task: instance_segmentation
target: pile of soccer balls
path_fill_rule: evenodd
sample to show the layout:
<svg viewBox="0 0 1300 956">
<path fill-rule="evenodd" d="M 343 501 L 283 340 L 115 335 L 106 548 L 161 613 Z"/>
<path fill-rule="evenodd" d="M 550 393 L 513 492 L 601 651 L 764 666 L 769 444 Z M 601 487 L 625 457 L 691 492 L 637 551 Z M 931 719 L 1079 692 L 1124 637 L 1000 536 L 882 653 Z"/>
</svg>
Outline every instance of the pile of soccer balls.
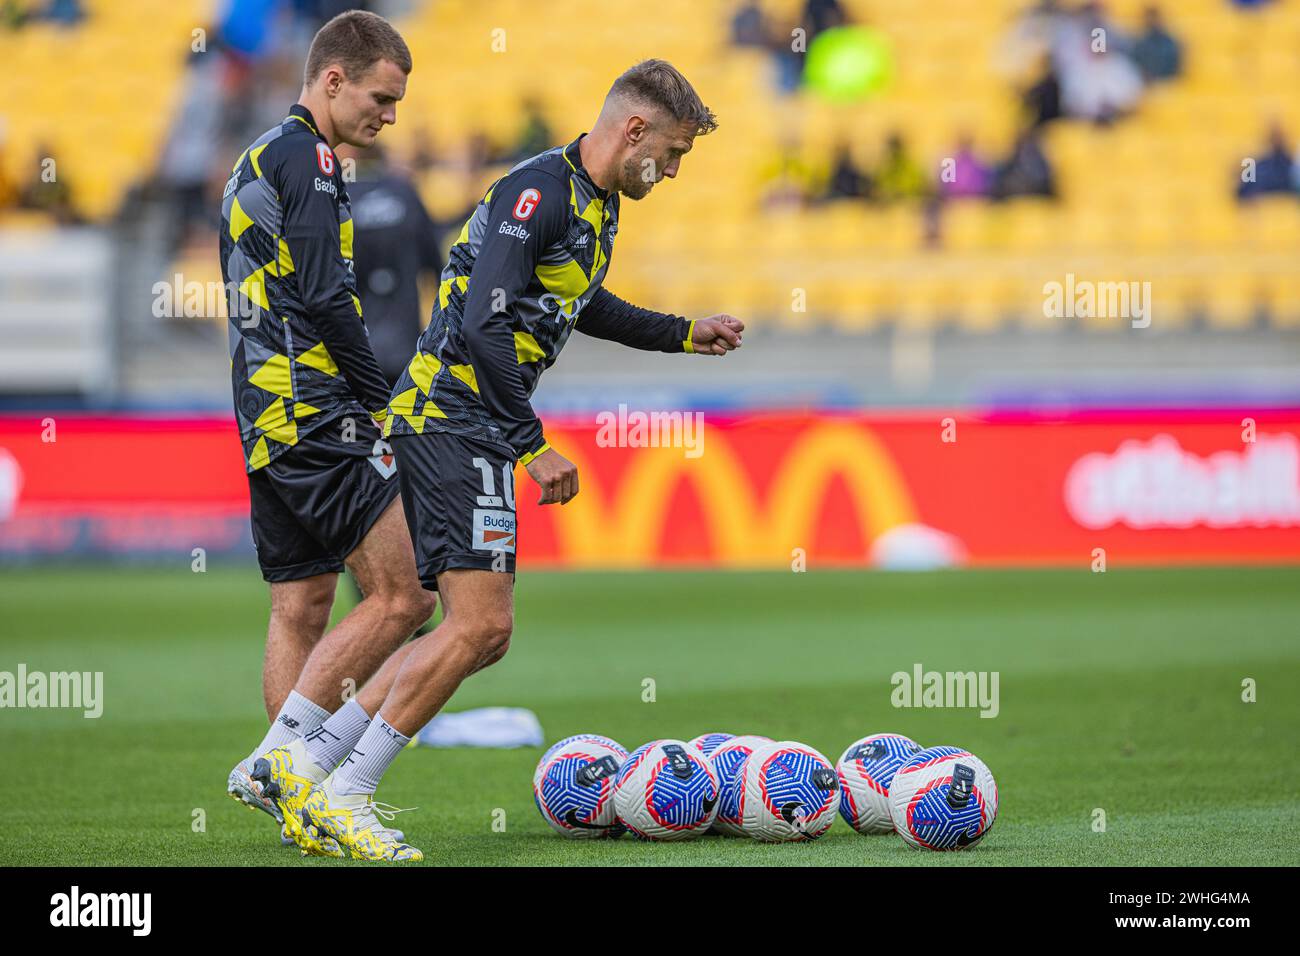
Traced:
<svg viewBox="0 0 1300 956">
<path fill-rule="evenodd" d="M 546 822 L 563 836 L 581 839 L 617 837 L 626 831 L 643 840 L 672 841 L 694 838 L 708 832 L 774 843 L 817 839 L 832 825 L 836 811 L 860 834 L 897 833 L 911 847 L 953 851 L 976 845 L 993 824 L 999 807 L 996 783 L 984 762 L 963 749 L 946 746 L 925 749 L 905 736 L 889 733 L 872 734 L 852 743 L 834 766 L 814 748 L 792 741 L 774 741 L 764 736 L 709 733 L 688 741 L 666 739 L 647 742 L 630 753 L 610 737 L 582 733 L 557 742 L 544 753 L 532 779 L 535 801 Z"/>
</svg>

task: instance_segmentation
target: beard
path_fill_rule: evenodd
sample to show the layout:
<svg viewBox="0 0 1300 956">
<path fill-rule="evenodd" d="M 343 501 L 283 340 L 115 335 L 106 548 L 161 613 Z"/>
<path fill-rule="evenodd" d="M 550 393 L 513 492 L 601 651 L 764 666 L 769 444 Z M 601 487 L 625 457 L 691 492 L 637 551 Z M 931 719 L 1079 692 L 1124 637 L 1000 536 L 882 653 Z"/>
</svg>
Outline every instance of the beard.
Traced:
<svg viewBox="0 0 1300 956">
<path fill-rule="evenodd" d="M 647 168 L 645 162 L 648 157 L 648 151 L 625 159 L 622 169 L 622 180 L 619 191 L 628 198 L 635 201 L 644 198 L 651 190 L 654 184 L 653 180 L 648 181 L 644 178 L 643 171 Z"/>
</svg>

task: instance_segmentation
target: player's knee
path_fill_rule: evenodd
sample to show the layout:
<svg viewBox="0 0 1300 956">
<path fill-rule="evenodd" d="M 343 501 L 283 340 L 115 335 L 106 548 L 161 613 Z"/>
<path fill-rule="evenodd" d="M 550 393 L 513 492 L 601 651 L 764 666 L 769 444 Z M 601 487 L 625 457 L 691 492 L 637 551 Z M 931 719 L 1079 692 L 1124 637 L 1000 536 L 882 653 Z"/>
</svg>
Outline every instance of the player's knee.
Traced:
<svg viewBox="0 0 1300 956">
<path fill-rule="evenodd" d="M 428 621 L 434 614 L 437 604 L 436 593 L 420 588 L 414 589 L 403 589 L 392 594 L 387 601 L 389 614 L 400 621 L 406 631 L 413 632 Z"/>
<path fill-rule="evenodd" d="M 508 650 L 513 629 L 513 616 L 508 612 L 496 612 L 476 620 L 466 632 L 465 637 L 477 660 L 479 669 L 501 660 Z"/>
<path fill-rule="evenodd" d="M 274 625 L 291 629 L 295 632 L 316 632 L 318 637 L 327 626 L 334 602 L 334 590 L 332 586 L 306 587 L 297 588 L 287 593 L 273 591 L 271 613 Z"/>
</svg>

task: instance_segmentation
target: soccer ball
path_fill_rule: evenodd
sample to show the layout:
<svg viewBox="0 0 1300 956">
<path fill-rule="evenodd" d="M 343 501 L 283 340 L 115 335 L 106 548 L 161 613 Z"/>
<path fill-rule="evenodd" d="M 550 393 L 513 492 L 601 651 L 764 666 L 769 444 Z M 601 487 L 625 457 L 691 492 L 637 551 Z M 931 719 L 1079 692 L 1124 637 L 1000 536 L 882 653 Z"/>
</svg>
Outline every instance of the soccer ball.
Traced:
<svg viewBox="0 0 1300 956">
<path fill-rule="evenodd" d="M 741 764 L 758 745 L 772 742 L 768 737 L 757 735 L 741 735 L 732 738 L 715 749 L 709 757 L 710 764 L 719 782 L 720 796 L 718 813 L 712 828 L 714 832 L 732 836 L 743 836 L 739 809 L 740 797 L 737 787 L 736 772 Z"/>
<path fill-rule="evenodd" d="M 889 802 L 889 787 L 897 771 L 914 755 L 924 748 L 906 736 L 889 733 L 868 735 L 850 745 L 837 763 L 837 773 L 841 789 L 840 813 L 847 823 L 861 834 L 889 834 L 894 829 Z"/>
<path fill-rule="evenodd" d="M 614 801 L 617 819 L 635 835 L 647 840 L 666 841 L 682 840 L 698 836 L 709 828 L 717 814 L 719 790 L 717 780 L 705 756 L 683 740 L 664 739 L 649 742 L 633 751 L 616 775 Z"/>
<path fill-rule="evenodd" d="M 732 734 L 720 732 L 701 734 L 687 743 L 703 752 L 706 757 L 710 755 L 723 743 L 734 738 Z"/>
<path fill-rule="evenodd" d="M 960 850 L 974 845 L 982 839 L 994 822 L 998 807 L 997 787 L 992 774 L 984 763 L 966 750 L 941 745 L 924 750 L 912 757 L 894 776 L 889 795 L 893 823 L 896 831 L 910 846 L 938 850 Z"/>
<path fill-rule="evenodd" d="M 616 744 L 610 746 L 581 735 L 570 743 L 563 741 L 549 749 L 540 762 L 535 773 L 533 789 L 535 802 L 544 819 L 558 833 L 573 839 L 593 839 L 619 836 L 624 831 L 617 821 L 614 806 L 615 779 L 626 752 Z"/>
<path fill-rule="evenodd" d="M 817 839 L 832 825 L 839 803 L 839 786 L 835 768 L 821 753 L 806 745 L 791 740 L 761 744 L 746 758 L 737 771 L 737 785 L 740 795 L 741 828 L 744 833 L 762 842 L 785 842 Z"/>
<path fill-rule="evenodd" d="M 599 734 L 588 734 L 584 733 L 570 736 L 558 741 L 545 751 L 539 762 L 534 775 L 534 785 L 535 787 L 547 762 L 559 749 L 578 743 L 595 743 L 609 748 L 617 754 L 620 766 L 627 759 L 628 751 L 622 745 L 610 738 Z"/>
</svg>

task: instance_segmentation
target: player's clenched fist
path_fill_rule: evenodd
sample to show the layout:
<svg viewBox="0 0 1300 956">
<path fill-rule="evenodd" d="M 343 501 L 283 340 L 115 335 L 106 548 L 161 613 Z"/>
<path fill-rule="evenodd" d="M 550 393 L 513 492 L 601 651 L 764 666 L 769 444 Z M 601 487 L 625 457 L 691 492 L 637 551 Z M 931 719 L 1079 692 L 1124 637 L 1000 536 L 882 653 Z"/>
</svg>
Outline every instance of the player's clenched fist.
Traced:
<svg viewBox="0 0 1300 956">
<path fill-rule="evenodd" d="M 544 505 L 555 503 L 565 504 L 578 494 L 579 486 L 577 467 L 553 449 L 548 448 L 528 463 L 525 467 L 529 475 L 541 487 L 541 496 L 537 504 Z"/>
<path fill-rule="evenodd" d="M 739 319 L 726 314 L 721 314 L 708 318 L 696 320 L 692 329 L 691 340 L 692 349 L 696 354 L 711 355 L 722 355 L 741 346 L 744 323 Z"/>
</svg>

